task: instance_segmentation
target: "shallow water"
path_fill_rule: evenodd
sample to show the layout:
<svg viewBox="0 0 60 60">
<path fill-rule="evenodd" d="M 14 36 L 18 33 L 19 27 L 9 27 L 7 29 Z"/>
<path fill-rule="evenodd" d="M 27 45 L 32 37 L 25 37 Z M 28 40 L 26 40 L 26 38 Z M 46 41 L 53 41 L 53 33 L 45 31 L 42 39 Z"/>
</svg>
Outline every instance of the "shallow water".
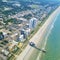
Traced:
<svg viewBox="0 0 60 60">
<path fill-rule="evenodd" d="M 42 54 L 42 56 L 41 60 L 60 60 L 60 13 L 59 16 L 57 16 L 56 20 L 54 24 L 55 25 L 52 25 L 53 28 L 50 33 L 47 39 L 46 52 L 47 50 L 46 54 Z"/>
</svg>

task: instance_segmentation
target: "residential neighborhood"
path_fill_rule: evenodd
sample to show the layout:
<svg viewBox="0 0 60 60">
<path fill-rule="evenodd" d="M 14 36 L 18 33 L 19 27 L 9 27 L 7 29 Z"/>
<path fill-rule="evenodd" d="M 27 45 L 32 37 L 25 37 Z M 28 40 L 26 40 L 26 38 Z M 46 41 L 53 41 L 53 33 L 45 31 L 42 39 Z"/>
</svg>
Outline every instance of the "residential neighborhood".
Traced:
<svg viewBox="0 0 60 60">
<path fill-rule="evenodd" d="M 29 1 L 30 2 L 26 1 L 28 2 L 22 1 L 13 1 L 15 0 L 11 1 L 6 1 L 8 0 L 5 1 L 1 1 L 0 4 L 0 59 L 3 60 L 12 60 L 13 57 L 13 60 L 17 57 L 15 56 L 18 56 L 24 49 L 29 41 L 29 40 L 37 30 L 40 25 L 41 25 L 43 21 L 45 21 L 46 18 L 56 9 L 57 9 L 57 8 L 59 5 L 59 3 L 55 3 L 53 2 L 45 3 L 44 1 L 44 5 L 42 2 L 38 3 Z"/>
</svg>

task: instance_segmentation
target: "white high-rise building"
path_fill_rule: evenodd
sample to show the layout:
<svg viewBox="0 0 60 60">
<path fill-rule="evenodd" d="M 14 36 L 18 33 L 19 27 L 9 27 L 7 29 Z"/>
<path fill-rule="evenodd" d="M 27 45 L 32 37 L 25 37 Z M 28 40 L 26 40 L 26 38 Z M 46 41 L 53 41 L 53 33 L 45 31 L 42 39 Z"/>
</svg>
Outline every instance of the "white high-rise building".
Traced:
<svg viewBox="0 0 60 60">
<path fill-rule="evenodd" d="M 38 20 L 35 18 L 31 18 L 33 19 L 30 19 L 29 23 L 29 27 L 30 29 L 34 29 L 37 25 Z"/>
</svg>

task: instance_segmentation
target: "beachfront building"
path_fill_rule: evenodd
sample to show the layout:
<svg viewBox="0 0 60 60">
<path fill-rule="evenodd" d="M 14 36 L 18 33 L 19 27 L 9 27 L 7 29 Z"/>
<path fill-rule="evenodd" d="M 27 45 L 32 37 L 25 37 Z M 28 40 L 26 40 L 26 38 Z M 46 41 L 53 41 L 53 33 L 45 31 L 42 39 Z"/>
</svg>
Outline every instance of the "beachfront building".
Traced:
<svg viewBox="0 0 60 60">
<path fill-rule="evenodd" d="M 35 18 L 31 18 L 33 19 L 30 19 L 29 23 L 29 27 L 30 29 L 34 29 L 37 25 L 38 20 Z"/>
<path fill-rule="evenodd" d="M 9 51 L 11 51 L 15 48 L 12 47 L 19 45 L 17 44 L 19 43 L 13 40 L 8 44 L 9 48 L 8 46 Z"/>
<path fill-rule="evenodd" d="M 24 29 L 21 30 L 21 36 L 22 34 L 25 40 L 26 37 L 26 33 Z"/>
<path fill-rule="evenodd" d="M 20 35 L 19 37 L 19 41 L 22 42 L 24 41 L 24 39 L 23 35 Z"/>
<path fill-rule="evenodd" d="M 27 29 L 25 30 L 27 37 L 30 35 L 31 30 L 30 29 Z"/>
<path fill-rule="evenodd" d="M 27 28 L 29 29 L 22 29 L 21 32 L 21 36 L 22 34 L 25 40 L 30 34 L 31 30 L 32 29 Z"/>
</svg>

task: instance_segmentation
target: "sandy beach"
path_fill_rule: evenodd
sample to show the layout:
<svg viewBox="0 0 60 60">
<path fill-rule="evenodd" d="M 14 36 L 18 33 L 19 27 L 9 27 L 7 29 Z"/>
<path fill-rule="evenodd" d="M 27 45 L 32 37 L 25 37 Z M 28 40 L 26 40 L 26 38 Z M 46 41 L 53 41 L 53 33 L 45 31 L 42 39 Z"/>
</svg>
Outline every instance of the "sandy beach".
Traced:
<svg viewBox="0 0 60 60">
<path fill-rule="evenodd" d="M 34 42 L 36 45 L 37 46 L 39 45 L 37 44 L 41 41 L 42 42 L 43 37 L 46 31 L 49 26 L 50 24 L 51 26 L 51 24 L 54 20 L 54 19 L 56 16 L 56 14 L 57 16 L 60 10 L 60 7 L 58 7 L 49 17 L 43 25 L 37 32 L 30 40 L 31 43 L 31 41 Z M 33 57 L 34 51 L 35 49 L 28 44 L 21 54 L 18 56 L 16 60 L 30 60 L 31 56 L 30 58 L 31 54 Z M 45 43 L 45 45 L 46 45 L 46 44 Z"/>
</svg>

